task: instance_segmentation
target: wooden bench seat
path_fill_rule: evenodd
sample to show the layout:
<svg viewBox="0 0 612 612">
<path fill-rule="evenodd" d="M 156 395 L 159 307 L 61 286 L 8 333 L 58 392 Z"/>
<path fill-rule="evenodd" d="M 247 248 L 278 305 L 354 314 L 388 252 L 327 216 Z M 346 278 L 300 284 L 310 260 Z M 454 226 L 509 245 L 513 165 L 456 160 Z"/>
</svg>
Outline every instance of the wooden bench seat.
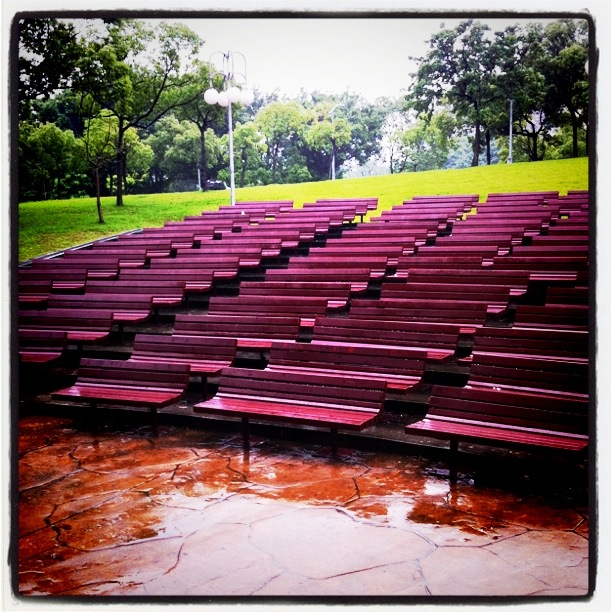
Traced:
<svg viewBox="0 0 612 612">
<path fill-rule="evenodd" d="M 218 376 L 221 372 L 222 368 L 231 366 L 236 355 L 237 342 L 235 338 L 197 335 L 136 334 L 132 354 L 129 361 L 134 361 L 152 363 L 176 363 L 189 365 L 190 373 L 200 375 L 202 383 L 202 391 L 205 398 L 207 395 L 207 382 L 209 376 Z"/>
<path fill-rule="evenodd" d="M 419 266 L 407 269 L 407 278 L 408 282 L 424 283 L 429 282 L 465 285 L 469 284 L 482 285 L 496 284 L 521 290 L 526 289 L 529 283 L 530 275 L 528 271 L 519 269 L 501 270 L 490 267 L 483 267 L 476 269 L 464 269 L 426 268 Z"/>
<path fill-rule="evenodd" d="M 92 294 L 103 293 L 113 295 L 120 293 L 140 294 L 151 295 L 153 306 L 178 306 L 183 302 L 185 290 L 185 285 L 184 281 L 175 279 L 171 276 L 163 280 L 152 280 L 148 278 L 138 280 L 137 278 L 129 279 L 104 280 L 92 279 L 87 281 L 85 289 L 87 294 Z"/>
<path fill-rule="evenodd" d="M 350 307 L 350 318 L 381 319 L 407 321 L 427 321 L 445 323 L 452 323 L 462 327 L 470 327 L 484 325 L 488 314 L 500 314 L 500 308 L 489 308 L 486 302 L 476 301 L 469 301 L 458 299 L 423 300 L 403 298 L 381 298 L 377 300 L 354 299 Z"/>
<path fill-rule="evenodd" d="M 476 331 L 474 338 L 473 351 L 480 353 L 527 355 L 541 359 L 554 359 L 582 363 L 588 362 L 589 348 L 589 332 L 585 330 L 533 328 L 525 327 L 514 326 L 509 328 L 483 326 Z"/>
<path fill-rule="evenodd" d="M 483 268 L 484 259 L 482 255 L 467 255 L 458 257 L 456 254 L 444 254 L 440 255 L 430 254 L 421 255 L 417 254 L 410 256 L 399 256 L 398 261 L 397 271 L 394 276 L 397 278 L 406 278 L 410 270 L 418 268 L 456 270 L 479 270 Z"/>
<path fill-rule="evenodd" d="M 277 282 L 335 282 L 366 283 L 380 279 L 385 276 L 384 272 L 366 267 L 362 267 L 358 266 L 354 268 L 346 267 L 299 268 L 292 267 L 288 268 L 268 269 L 265 276 L 266 280 Z"/>
<path fill-rule="evenodd" d="M 314 317 L 325 314 L 329 311 L 341 310 L 347 306 L 346 300 L 336 300 L 325 297 L 319 297 L 256 295 L 241 295 L 229 297 L 215 295 L 210 298 L 208 310 L 209 314 L 244 315 L 250 315 L 256 317 L 299 316 L 303 326 L 314 324 Z"/>
<path fill-rule="evenodd" d="M 468 386 L 460 388 L 435 385 L 432 390 L 427 417 L 404 427 L 407 434 L 420 435 L 451 441 L 451 450 L 456 451 L 459 442 L 517 447 L 541 448 L 575 452 L 584 450 L 588 445 L 588 399 L 581 397 L 555 396 L 540 394 L 519 393 L 502 389 Z"/>
<path fill-rule="evenodd" d="M 508 354 L 474 351 L 470 374 L 470 384 L 475 385 L 519 390 L 523 392 L 534 392 L 558 395 L 559 391 L 565 394 L 588 394 L 589 375 L 589 361 L 568 361 L 551 356 L 545 359 L 528 355 Z"/>
<path fill-rule="evenodd" d="M 589 309 L 588 305 L 580 304 L 554 304 L 536 305 L 518 304 L 514 319 L 514 324 L 520 327 L 530 327 L 554 329 L 587 330 L 589 326 Z"/>
<path fill-rule="evenodd" d="M 50 330 L 20 329 L 18 332 L 18 345 L 19 359 L 20 363 L 37 364 L 47 364 L 56 361 L 61 358 L 64 350 L 67 344 L 67 333 L 63 330 Z"/>
<path fill-rule="evenodd" d="M 138 323 L 146 321 L 153 312 L 153 295 L 149 293 L 141 294 L 129 293 L 131 294 L 119 293 L 112 294 L 102 293 L 87 293 L 80 295 L 59 294 L 50 296 L 48 304 L 50 309 L 58 309 L 71 310 L 80 313 L 90 309 L 98 311 L 107 310 L 112 314 L 113 321 L 119 324 L 130 323 Z"/>
<path fill-rule="evenodd" d="M 168 278 L 172 278 L 174 282 L 181 283 L 184 288 L 185 295 L 196 293 L 209 293 L 214 285 L 216 279 L 220 278 L 219 270 L 211 269 L 206 270 L 182 268 L 169 271 L 165 268 L 153 269 L 122 270 L 119 276 L 119 280 L 126 282 L 151 283 L 152 288 L 159 283 L 164 283 Z M 233 278 L 231 275 L 234 270 L 227 271 L 228 276 Z"/>
<path fill-rule="evenodd" d="M 77 311 L 73 309 L 49 308 L 45 310 L 20 310 L 18 314 L 18 331 L 28 330 L 49 331 L 56 331 L 65 332 L 67 342 L 74 343 L 81 347 L 83 344 L 103 341 L 109 338 L 113 327 L 112 312 L 107 310 L 92 310 Z"/>
<path fill-rule="evenodd" d="M 408 322 L 379 319 L 366 319 L 327 317 L 317 317 L 314 324 L 312 342 L 336 343 L 354 345 L 359 349 L 363 345 L 397 346 L 406 347 L 424 353 L 426 361 L 441 363 L 451 361 L 457 349 L 460 331 L 456 325 L 424 322 Z"/>
<path fill-rule="evenodd" d="M 455 300 L 460 299 L 470 301 L 481 301 L 491 306 L 498 306 L 505 308 L 509 303 L 511 295 L 511 289 L 507 286 L 492 284 L 459 283 L 449 284 L 442 282 L 415 282 L 408 279 L 408 283 L 387 283 L 383 282 L 381 290 L 381 298 L 393 298 L 424 300 L 432 300 L 433 305 L 439 300 Z"/>
<path fill-rule="evenodd" d="M 337 430 L 360 431 L 374 422 L 383 406 L 385 393 L 383 382 L 325 375 L 303 374 L 239 368 L 227 368 L 222 371 L 218 392 L 213 398 L 195 405 L 194 412 L 241 418 L 243 423 L 244 445 L 249 446 L 248 421 L 257 420 L 329 428 L 332 435 L 332 453 L 337 453 Z"/>
<path fill-rule="evenodd" d="M 312 282 L 264 280 L 266 281 L 241 281 L 239 295 L 273 295 L 284 296 L 325 297 L 331 300 L 339 300 L 346 304 L 351 296 L 363 294 L 367 290 L 368 282 L 331 281 L 325 282 Z"/>
<path fill-rule="evenodd" d="M 125 406 L 142 406 L 151 410 L 153 430 L 156 431 L 157 422 L 157 410 L 177 402 L 183 397 L 189 382 L 189 366 L 183 364 L 153 363 L 132 361 L 82 358 L 76 382 L 71 386 L 52 393 L 52 398 L 57 400 L 83 402 L 94 408 L 101 403 Z"/>
<path fill-rule="evenodd" d="M 125 267 L 143 267 L 150 260 L 147 256 L 146 249 L 129 248 L 124 249 L 108 250 L 80 249 L 72 251 L 68 250 L 64 252 L 62 259 L 72 264 L 78 263 L 87 267 L 95 266 L 99 267 L 104 266 L 120 268 Z"/>
<path fill-rule="evenodd" d="M 585 286 L 565 287 L 555 286 L 547 287 L 545 300 L 547 304 L 565 304 L 588 305 L 589 301 L 589 288 Z"/>
<path fill-rule="evenodd" d="M 203 315 L 189 314 L 176 314 L 173 335 L 198 335 L 234 338 L 237 342 L 237 346 L 244 349 L 269 350 L 274 340 L 290 340 L 297 341 L 300 335 L 301 325 L 299 316 L 279 316 L 272 318 L 264 318 L 251 314 L 241 315 L 219 314 L 207 314 Z"/>
<path fill-rule="evenodd" d="M 383 380 L 387 391 L 403 393 L 420 384 L 424 371 L 425 352 L 415 349 L 396 347 L 383 347 L 364 344 L 359 345 L 338 344 L 315 341 L 309 343 L 281 342 L 273 342 L 267 368 L 274 371 L 319 373 L 356 378 Z"/>
</svg>

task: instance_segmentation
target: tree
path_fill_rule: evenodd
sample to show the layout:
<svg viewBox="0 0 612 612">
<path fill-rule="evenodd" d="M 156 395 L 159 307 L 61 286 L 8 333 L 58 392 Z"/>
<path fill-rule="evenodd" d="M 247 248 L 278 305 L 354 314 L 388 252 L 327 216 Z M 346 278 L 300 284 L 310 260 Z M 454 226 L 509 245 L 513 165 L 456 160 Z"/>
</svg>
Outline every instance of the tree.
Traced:
<svg viewBox="0 0 612 612">
<path fill-rule="evenodd" d="M 90 41 L 79 67 L 80 73 L 78 87 L 85 97 L 91 97 L 99 107 L 115 116 L 118 122 L 118 132 L 116 144 L 117 164 L 117 205 L 122 206 L 127 153 L 125 135 L 130 128 L 148 129 L 172 110 L 190 102 L 192 98 L 186 98 L 184 94 L 196 95 L 185 87 L 194 80 L 194 73 L 183 70 L 183 64 L 195 56 L 202 42 L 197 35 L 183 25 L 163 23 L 153 28 L 145 26 L 143 22 L 130 19 L 118 19 L 108 26 L 108 36 L 101 44 L 97 41 Z"/>
<path fill-rule="evenodd" d="M 259 111 L 255 120 L 256 127 L 262 136 L 267 147 L 266 155 L 270 170 L 270 179 L 272 183 L 282 182 L 282 154 L 289 147 L 302 135 L 305 125 L 306 113 L 304 108 L 297 101 L 285 102 L 273 102 Z"/>
<path fill-rule="evenodd" d="M 419 66 L 407 100 L 408 107 L 431 117 L 439 102 L 447 100 L 458 120 L 473 130 L 472 142 L 473 148 L 472 166 L 478 166 L 481 147 L 484 118 L 483 113 L 493 94 L 491 82 L 495 69 L 495 57 L 491 50 L 491 41 L 487 34 L 490 29 L 485 25 L 472 20 L 462 21 L 454 30 L 445 29 L 434 35 L 429 42 L 430 50 L 425 58 L 417 59 Z"/>
<path fill-rule="evenodd" d="M 47 100 L 59 90 L 68 88 L 71 84 L 76 64 L 81 52 L 74 26 L 70 23 L 48 18 L 28 18 L 19 20 L 19 55 L 18 59 L 19 77 L 19 115 L 21 120 L 29 119 L 33 104 L 37 101 Z"/>
<path fill-rule="evenodd" d="M 264 143 L 253 122 L 249 122 L 245 124 L 237 123 L 234 132 L 234 152 L 239 170 L 239 186 L 243 187 L 247 184 L 257 184 L 259 183 L 257 170 L 267 149 Z"/>
<path fill-rule="evenodd" d="M 330 178 L 332 163 L 334 164 L 334 173 L 344 160 L 339 157 L 338 152 L 351 141 L 351 127 L 345 118 L 336 116 L 331 121 L 331 109 L 328 104 L 320 104 L 315 110 L 315 114 L 318 120 L 312 122 L 306 129 L 304 139 L 310 150 L 310 173 L 315 180 L 324 180 Z"/>
<path fill-rule="evenodd" d="M 549 115 L 557 120 L 557 125 L 571 125 L 573 141 L 572 157 L 579 156 L 579 134 L 582 129 L 588 134 L 589 87 L 586 66 L 588 58 L 588 23 L 584 20 L 562 19 L 547 25 L 541 43 L 544 52 L 539 55 L 538 66 L 547 84 L 546 109 Z"/>
<path fill-rule="evenodd" d="M 207 157 L 208 149 L 205 136 L 213 130 L 220 134 L 227 129 L 227 112 L 225 108 L 216 104 L 210 105 L 205 102 L 203 96 L 204 90 L 208 88 L 209 82 L 209 69 L 207 65 L 197 62 L 195 70 L 195 76 L 192 82 L 187 87 L 191 89 L 186 95 L 191 101 L 176 110 L 178 116 L 194 123 L 199 131 L 199 160 L 198 164 L 200 181 L 199 187 L 205 192 L 208 175 L 208 168 Z M 216 77 L 214 83 L 220 91 L 222 86 L 221 77 Z"/>
<path fill-rule="evenodd" d="M 394 169 L 397 173 L 404 171 L 409 167 L 413 172 L 444 168 L 454 143 L 453 136 L 455 125 L 454 119 L 450 113 L 443 111 L 439 111 L 428 120 L 421 118 L 406 129 L 394 133 L 392 137 L 399 151 Z"/>
<path fill-rule="evenodd" d="M 98 218 L 100 224 L 104 223 L 101 199 L 101 186 L 100 173 L 102 169 L 113 161 L 115 157 L 115 151 L 116 123 L 112 121 L 111 117 L 100 116 L 86 121 L 85 130 L 83 137 L 79 142 L 83 149 L 85 158 L 93 170 Z"/>
<path fill-rule="evenodd" d="M 85 170 L 78 152 L 74 134 L 69 130 L 61 130 L 52 123 L 36 126 L 23 121 L 19 127 L 19 181 L 20 199 L 55 199 L 68 197 L 82 188 Z"/>
</svg>

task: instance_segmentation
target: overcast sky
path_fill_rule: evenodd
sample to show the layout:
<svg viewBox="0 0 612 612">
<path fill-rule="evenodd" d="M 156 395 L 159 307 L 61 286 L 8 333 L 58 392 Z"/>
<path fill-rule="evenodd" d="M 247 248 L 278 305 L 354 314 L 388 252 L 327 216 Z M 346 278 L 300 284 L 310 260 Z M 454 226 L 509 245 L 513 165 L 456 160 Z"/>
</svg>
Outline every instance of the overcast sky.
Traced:
<svg viewBox="0 0 612 612">
<path fill-rule="evenodd" d="M 328 93 L 341 93 L 348 89 L 373 101 L 377 96 L 399 97 L 409 84 L 409 74 L 415 71 L 416 66 L 408 57 L 422 57 L 427 51 L 427 42 L 444 21 L 446 27 L 455 27 L 459 21 L 450 19 L 392 18 L 363 18 L 343 19 L 303 18 L 275 19 L 259 18 L 187 19 L 180 20 L 206 40 L 200 57 L 207 62 L 210 58 L 217 67 L 221 66 L 219 53 L 211 58 L 213 52 L 240 52 L 245 56 L 248 86 L 268 93 L 277 90 L 291 97 L 297 95 L 302 87 L 307 93 L 316 90 Z M 512 19 L 479 19 L 495 30 L 501 30 L 511 23 L 528 20 Z M 243 60 L 235 54 L 236 71 L 242 72 L 237 63 Z"/>
</svg>

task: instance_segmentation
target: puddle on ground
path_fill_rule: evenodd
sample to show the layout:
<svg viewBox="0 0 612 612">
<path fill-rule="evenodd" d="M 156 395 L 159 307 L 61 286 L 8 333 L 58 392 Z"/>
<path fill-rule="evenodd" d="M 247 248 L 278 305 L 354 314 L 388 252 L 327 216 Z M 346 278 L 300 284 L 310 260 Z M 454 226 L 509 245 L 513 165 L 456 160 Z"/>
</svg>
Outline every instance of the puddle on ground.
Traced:
<svg viewBox="0 0 612 612">
<path fill-rule="evenodd" d="M 256 440 L 248 453 L 242 449 L 240 436 L 162 426 L 158 437 L 150 437 L 147 430 L 100 430 L 94 433 L 69 418 L 29 417 L 19 421 L 19 498 L 18 567 L 22 593 L 61 593 L 78 587 L 84 568 L 98 567 L 99 559 L 123 558 L 131 545 L 141 542 L 151 543 L 142 561 L 145 566 L 154 566 L 161 572 L 166 565 L 154 552 L 156 543 L 172 557 L 189 534 L 197 532 L 208 513 L 227 500 L 242 496 L 260 510 L 277 501 L 297 507 L 332 508 L 365 523 L 413 530 L 437 545 L 492 541 L 529 530 L 573 531 L 587 537 L 587 515 L 583 492 L 551 501 L 527 487 L 517 491 L 505 489 L 503 473 L 499 475 L 499 486 L 477 486 L 477 474 L 461 475 L 457 483 L 440 474 L 439 464 L 425 458 L 343 449 L 338 460 L 325 455 L 321 447 L 297 447 L 268 440 Z M 111 580 L 115 569 L 99 569 L 103 580 Z M 226 518 L 232 525 L 248 519 Z"/>
</svg>

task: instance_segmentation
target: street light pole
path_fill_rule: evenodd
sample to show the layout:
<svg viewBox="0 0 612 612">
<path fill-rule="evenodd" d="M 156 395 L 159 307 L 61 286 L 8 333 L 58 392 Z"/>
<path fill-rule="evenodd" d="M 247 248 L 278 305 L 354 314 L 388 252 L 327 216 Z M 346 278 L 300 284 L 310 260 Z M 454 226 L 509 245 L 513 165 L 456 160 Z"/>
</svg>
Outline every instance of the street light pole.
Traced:
<svg viewBox="0 0 612 612">
<path fill-rule="evenodd" d="M 246 68 L 246 60 L 243 54 L 230 51 L 223 53 L 217 51 L 212 53 L 208 61 L 210 67 L 212 56 L 218 53 L 223 57 L 223 69 L 214 73 L 209 72 L 209 88 L 204 93 L 205 102 L 212 105 L 217 104 L 223 107 L 227 107 L 229 155 L 230 185 L 230 202 L 233 207 L 235 203 L 235 182 L 233 140 L 232 103 L 240 103 L 248 107 L 253 101 L 254 97 L 252 92 L 247 89 Z M 234 72 L 234 55 L 241 55 L 244 66 L 244 73 Z M 213 88 L 213 80 L 214 76 L 221 76 L 223 80 L 223 90 L 219 92 Z M 244 89 L 237 87 L 236 76 L 242 77 Z"/>
<path fill-rule="evenodd" d="M 513 149 L 512 151 L 513 144 L 513 100 L 514 99 L 510 98 L 509 124 L 509 153 L 507 161 L 508 165 L 513 163 Z"/>
</svg>

